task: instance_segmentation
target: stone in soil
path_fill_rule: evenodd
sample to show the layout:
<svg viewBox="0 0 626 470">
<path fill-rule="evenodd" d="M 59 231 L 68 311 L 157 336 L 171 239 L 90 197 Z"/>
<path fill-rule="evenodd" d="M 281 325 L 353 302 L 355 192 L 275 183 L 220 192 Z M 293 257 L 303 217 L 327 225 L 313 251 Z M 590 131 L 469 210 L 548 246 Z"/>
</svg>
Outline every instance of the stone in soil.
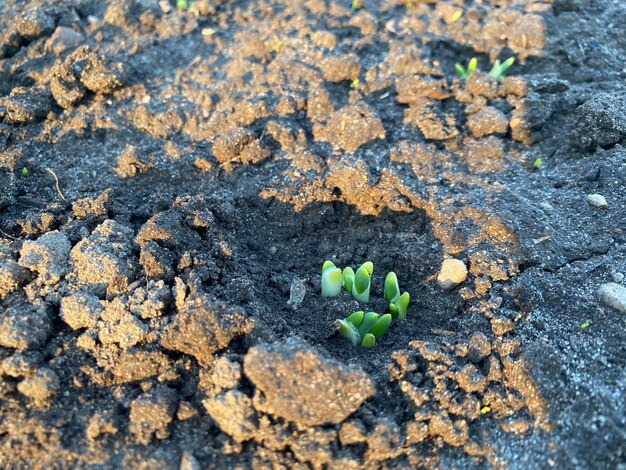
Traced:
<svg viewBox="0 0 626 470">
<path fill-rule="evenodd" d="M 463 261 L 456 259 L 448 258 L 443 261 L 440 271 L 437 277 L 437 281 L 440 287 L 445 290 L 451 290 L 465 281 L 468 271 Z"/>
<path fill-rule="evenodd" d="M 74 49 L 84 42 L 85 38 L 82 34 L 68 27 L 62 26 L 58 26 L 47 42 L 47 47 L 58 55 L 69 49 Z"/>
<path fill-rule="evenodd" d="M 614 309 L 623 314 L 626 313 L 626 287 L 615 283 L 606 283 L 601 285 L 597 292 L 597 296 L 600 303 L 604 306 Z"/>
<path fill-rule="evenodd" d="M 359 408 L 364 401 L 375 394 L 374 385 L 367 374 L 357 368 L 349 368 L 335 360 L 323 357 L 299 338 L 291 338 L 285 342 L 250 348 L 244 359 L 244 372 L 257 388 L 254 405 L 257 410 L 272 414 L 303 426 L 310 426 L 339 423 Z"/>
<path fill-rule="evenodd" d="M 599 194 L 591 194 L 587 196 L 587 201 L 591 206 L 602 209 L 608 208 L 608 203 L 605 197 Z"/>
<path fill-rule="evenodd" d="M 44 284 L 53 285 L 59 282 L 69 269 L 69 255 L 71 247 L 70 243 L 65 234 L 55 230 L 47 233 L 43 235 L 34 241 L 25 241 L 20 252 L 19 264 L 24 267 L 36 272 L 39 274 L 39 278 Z"/>
</svg>

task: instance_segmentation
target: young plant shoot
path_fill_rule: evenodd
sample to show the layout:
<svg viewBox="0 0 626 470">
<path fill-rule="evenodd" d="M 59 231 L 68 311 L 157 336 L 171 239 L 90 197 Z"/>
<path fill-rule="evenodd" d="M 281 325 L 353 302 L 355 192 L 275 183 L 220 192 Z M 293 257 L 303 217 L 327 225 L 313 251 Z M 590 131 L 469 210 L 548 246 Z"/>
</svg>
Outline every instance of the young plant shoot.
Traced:
<svg viewBox="0 0 626 470">
<path fill-rule="evenodd" d="M 384 298 L 387 302 L 391 304 L 396 302 L 400 296 L 400 291 L 396 274 L 393 272 L 389 272 L 385 279 L 384 288 Z"/>
<path fill-rule="evenodd" d="M 354 280 L 352 288 L 352 294 L 355 299 L 360 302 L 368 302 L 370 292 L 371 278 L 373 271 L 373 263 L 368 261 L 362 264 L 357 270 L 354 276 Z"/>
<path fill-rule="evenodd" d="M 501 63 L 499 59 L 496 59 L 489 73 L 490 76 L 500 81 L 504 79 L 506 71 L 510 68 L 515 61 L 515 57 L 510 57 L 510 58 Z"/>
<path fill-rule="evenodd" d="M 465 68 L 459 63 L 455 64 L 455 70 L 461 79 L 468 80 L 471 75 L 477 66 L 477 60 L 474 56 L 469 62 L 467 68 Z"/>
<path fill-rule="evenodd" d="M 337 296 L 341 293 L 342 283 L 342 271 L 338 268 L 330 261 L 326 261 L 323 265 L 321 279 L 321 288 L 323 297 L 333 297 Z"/>
<path fill-rule="evenodd" d="M 410 296 L 406 291 L 401 296 L 396 274 L 393 272 L 389 272 L 385 280 L 384 291 L 384 298 L 389 304 L 389 309 L 393 318 L 401 321 L 406 318 L 408 306 L 410 300 Z"/>
<path fill-rule="evenodd" d="M 408 292 L 404 292 L 397 300 L 396 302 L 389 304 L 389 309 L 393 318 L 403 322 L 406 319 L 408 306 L 410 301 L 410 296 Z"/>
<path fill-rule="evenodd" d="M 381 338 L 387 330 L 392 320 L 391 314 L 387 314 L 380 316 L 374 312 L 365 313 L 361 310 L 353 313 L 343 320 L 336 320 L 335 324 L 340 334 L 348 339 L 354 347 L 360 345 L 367 348 L 375 347 L 376 342 L 376 338 Z"/>
</svg>

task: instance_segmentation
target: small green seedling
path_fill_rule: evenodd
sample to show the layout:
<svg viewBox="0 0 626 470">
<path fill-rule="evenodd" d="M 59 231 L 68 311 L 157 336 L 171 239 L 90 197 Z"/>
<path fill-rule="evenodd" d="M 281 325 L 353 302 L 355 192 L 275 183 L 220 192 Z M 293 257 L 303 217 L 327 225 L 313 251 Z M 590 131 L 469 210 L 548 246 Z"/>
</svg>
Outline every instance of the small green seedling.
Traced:
<svg viewBox="0 0 626 470">
<path fill-rule="evenodd" d="M 455 64 L 455 70 L 461 79 L 467 80 L 475 70 L 477 66 L 477 58 L 473 57 L 469 62 L 467 68 L 465 68 L 459 63 Z"/>
<path fill-rule="evenodd" d="M 543 163 L 541 158 L 538 158 L 534 161 L 533 166 L 536 169 L 540 169 Z"/>
<path fill-rule="evenodd" d="M 389 304 L 389 309 L 393 318 L 402 321 L 406 318 L 408 306 L 410 301 L 410 296 L 406 291 L 401 296 L 396 274 L 393 272 L 389 272 L 385 280 L 384 291 L 384 298 Z"/>
<path fill-rule="evenodd" d="M 387 302 L 392 303 L 396 302 L 400 296 L 400 291 L 398 283 L 396 274 L 393 272 L 389 272 L 385 279 L 384 288 L 384 298 Z"/>
<path fill-rule="evenodd" d="M 357 78 L 353 79 L 350 86 L 353 89 L 359 88 L 358 87 L 360 83 L 360 80 Z"/>
<path fill-rule="evenodd" d="M 176 8 L 179 10 L 187 10 L 189 7 L 189 1 L 187 0 L 177 0 L 176 3 Z"/>
<path fill-rule="evenodd" d="M 369 301 L 369 297 L 371 284 L 371 278 L 373 271 L 373 263 L 368 261 L 362 264 L 357 270 L 354 276 L 354 280 L 351 293 L 357 301 L 366 303 Z"/>
<path fill-rule="evenodd" d="M 404 292 L 398 299 L 395 303 L 390 303 L 389 310 L 393 318 L 403 322 L 406 319 L 408 307 L 410 300 L 410 295 L 408 292 Z"/>
<path fill-rule="evenodd" d="M 29 175 L 29 171 L 27 167 L 23 167 L 21 171 L 21 175 L 24 176 L 24 177 Z"/>
<path fill-rule="evenodd" d="M 359 0 L 352 0 L 352 4 L 351 6 L 352 10 L 356 10 L 358 9 L 360 5 L 359 4 Z"/>
<path fill-rule="evenodd" d="M 587 329 L 590 325 L 590 323 L 589 322 L 585 322 L 583 323 L 578 327 L 582 330 Z"/>
<path fill-rule="evenodd" d="M 451 16 L 450 19 L 451 23 L 454 23 L 460 20 L 463 15 L 463 10 L 459 9 L 460 10 L 456 10 Z"/>
<path fill-rule="evenodd" d="M 483 406 L 480 411 L 481 414 L 485 414 L 490 412 L 491 410 L 492 409 L 488 406 Z"/>
<path fill-rule="evenodd" d="M 490 76 L 500 81 L 504 79 L 506 71 L 512 66 L 515 61 L 515 57 L 510 57 L 510 58 L 501 63 L 499 59 L 496 59 L 489 73 Z"/>
<path fill-rule="evenodd" d="M 323 265 L 322 270 L 321 283 L 322 297 L 334 297 L 340 294 L 342 285 L 342 271 L 338 268 L 330 261 L 326 261 Z"/>
<path fill-rule="evenodd" d="M 365 313 L 361 310 L 353 313 L 343 320 L 336 320 L 335 324 L 340 334 L 350 340 L 351 344 L 356 347 L 360 345 L 366 348 L 371 348 L 375 346 L 376 342 L 376 338 L 382 338 L 391 323 L 392 318 L 390 314 L 386 314 L 381 316 L 374 312 Z"/>
<path fill-rule="evenodd" d="M 351 267 L 346 267 L 343 271 L 343 287 L 348 293 L 352 294 L 355 299 L 362 302 L 367 302 L 369 299 L 369 293 L 371 280 L 371 276 L 373 271 L 373 262 L 366 262 L 357 269 L 356 274 Z"/>
</svg>

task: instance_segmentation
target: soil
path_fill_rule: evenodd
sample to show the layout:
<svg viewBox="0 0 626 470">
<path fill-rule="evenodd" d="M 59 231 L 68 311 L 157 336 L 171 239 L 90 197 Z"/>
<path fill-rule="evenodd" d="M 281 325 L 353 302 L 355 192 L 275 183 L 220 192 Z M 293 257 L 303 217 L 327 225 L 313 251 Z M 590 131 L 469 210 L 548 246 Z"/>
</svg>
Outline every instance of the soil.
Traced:
<svg viewBox="0 0 626 470">
<path fill-rule="evenodd" d="M 0 0 L 0 468 L 512 468 L 626 468 L 626 68 L 626 5 L 618 0 L 361 1 L 354 11 L 349 0 L 197 0 L 181 11 L 174 2 L 151 0 Z M 392 269 L 411 298 L 406 322 L 395 322 L 373 349 L 355 348 L 335 332 L 334 320 L 361 309 L 383 312 L 382 281 Z M 345 293 L 330 299 L 320 297 L 320 268 L 326 259 L 343 268 L 373 261 L 372 300 L 364 306 Z M 454 284 L 437 282 L 444 258 L 460 259 L 467 268 L 450 275 Z M 487 75 L 491 62 L 517 58 L 502 82 Z M 466 64 L 477 56 L 479 69 L 465 82 L 454 74 L 454 63 Z"/>
</svg>

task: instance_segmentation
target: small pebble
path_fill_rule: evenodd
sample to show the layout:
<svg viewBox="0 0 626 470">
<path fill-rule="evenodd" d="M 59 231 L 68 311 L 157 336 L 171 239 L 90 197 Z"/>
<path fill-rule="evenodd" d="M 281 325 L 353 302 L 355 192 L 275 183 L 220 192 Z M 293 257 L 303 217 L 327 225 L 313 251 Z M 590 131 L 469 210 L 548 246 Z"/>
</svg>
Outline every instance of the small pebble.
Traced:
<svg viewBox="0 0 626 470">
<path fill-rule="evenodd" d="M 623 314 L 626 313 L 626 287 L 615 283 L 606 283 L 601 285 L 597 292 L 597 298 L 602 305 L 612 308 Z"/>
<path fill-rule="evenodd" d="M 437 277 L 437 281 L 440 287 L 445 290 L 451 290 L 466 280 L 468 271 L 464 263 L 461 260 L 449 258 L 444 260 L 440 271 Z"/>
<path fill-rule="evenodd" d="M 608 204 L 605 197 L 599 194 L 592 194 L 587 196 L 587 202 L 592 206 L 597 208 L 604 209 L 608 207 Z"/>
</svg>

